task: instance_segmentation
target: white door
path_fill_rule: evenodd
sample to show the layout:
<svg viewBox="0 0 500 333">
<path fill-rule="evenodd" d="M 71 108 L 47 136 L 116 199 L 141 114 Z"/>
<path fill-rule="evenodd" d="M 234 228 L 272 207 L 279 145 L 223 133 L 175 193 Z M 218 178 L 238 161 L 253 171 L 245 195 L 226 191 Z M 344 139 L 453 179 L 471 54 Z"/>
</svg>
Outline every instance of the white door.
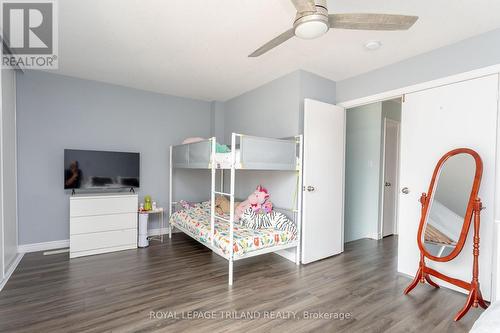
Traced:
<svg viewBox="0 0 500 333">
<path fill-rule="evenodd" d="M 481 212 L 480 249 L 479 263 L 481 288 L 485 299 L 490 300 L 491 282 L 492 245 L 495 172 L 495 157 L 497 116 L 498 76 L 494 75 L 418 92 L 406 95 L 406 101 L 402 104 L 400 181 L 399 220 L 398 271 L 413 276 L 418 268 L 419 252 L 417 245 L 417 232 L 420 215 L 420 204 L 418 200 L 423 192 L 427 192 L 434 168 L 441 156 L 454 148 L 467 147 L 476 150 L 483 160 L 484 170 L 479 195 L 487 209 Z M 430 266 L 447 275 L 470 282 L 472 271 L 472 237 L 473 227 L 471 227 L 466 243 L 460 255 L 450 262 L 440 263 L 427 261 Z M 438 280 L 440 284 L 453 288 L 453 286 Z M 408 194 L 401 193 L 403 188 L 408 188 Z"/>
<path fill-rule="evenodd" d="M 386 118 L 384 120 L 384 131 L 385 135 L 384 142 L 384 167 L 383 200 L 382 236 L 385 237 L 396 233 L 396 212 L 398 177 L 398 171 L 399 129 L 399 122 Z"/>
<path fill-rule="evenodd" d="M 312 100 L 306 99 L 304 105 L 304 179 L 302 251 L 302 263 L 308 263 L 343 252 L 343 202 L 345 127 L 345 110 L 341 107 Z"/>
</svg>

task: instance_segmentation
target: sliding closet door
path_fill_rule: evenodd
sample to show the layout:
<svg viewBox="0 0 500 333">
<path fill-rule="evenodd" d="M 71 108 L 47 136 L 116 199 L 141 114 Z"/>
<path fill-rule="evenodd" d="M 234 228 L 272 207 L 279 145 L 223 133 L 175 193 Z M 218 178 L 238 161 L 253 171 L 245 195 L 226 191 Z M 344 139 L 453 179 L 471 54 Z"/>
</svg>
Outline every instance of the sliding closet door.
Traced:
<svg viewBox="0 0 500 333">
<path fill-rule="evenodd" d="M 481 212 L 480 282 L 484 298 L 490 299 L 491 285 L 492 239 L 494 218 L 495 162 L 498 98 L 498 76 L 494 75 L 427 90 L 406 95 L 402 110 L 401 133 L 401 153 L 400 176 L 398 271 L 413 276 L 418 268 L 419 254 L 416 238 L 420 215 L 420 205 L 419 200 L 421 193 L 427 192 L 434 167 L 441 156 L 454 148 L 467 147 L 476 150 L 482 158 L 484 165 L 484 171 L 479 195 L 487 209 Z M 461 253 L 456 259 L 446 263 L 429 262 L 428 265 L 450 276 L 470 281 L 472 273 L 472 226 L 466 244 Z M 401 193 L 404 187 L 408 188 L 409 194 Z M 452 287 L 440 280 L 441 285 Z"/>
</svg>

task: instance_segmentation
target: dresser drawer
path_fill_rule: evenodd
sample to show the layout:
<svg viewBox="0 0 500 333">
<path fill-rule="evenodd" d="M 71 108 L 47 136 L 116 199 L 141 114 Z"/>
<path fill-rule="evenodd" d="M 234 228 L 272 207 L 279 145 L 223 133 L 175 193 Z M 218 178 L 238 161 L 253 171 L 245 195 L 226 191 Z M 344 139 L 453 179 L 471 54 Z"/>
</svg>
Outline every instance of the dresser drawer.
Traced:
<svg viewBox="0 0 500 333">
<path fill-rule="evenodd" d="M 91 216 L 111 214 L 132 213 L 136 213 L 138 204 L 138 200 L 137 196 L 123 196 L 103 197 L 79 198 L 77 197 L 70 200 L 70 217 L 87 216 Z"/>
<path fill-rule="evenodd" d="M 94 216 L 90 216 L 70 217 L 70 234 L 72 235 L 107 231 L 111 231 L 137 228 L 137 213 L 124 213 L 122 214 L 117 214 Z"/>
<path fill-rule="evenodd" d="M 135 247 L 137 243 L 137 229 L 129 229 L 127 230 L 111 231 L 96 233 L 84 234 L 70 235 L 70 252 L 72 253 L 82 251 L 96 250 L 130 245 Z"/>
</svg>

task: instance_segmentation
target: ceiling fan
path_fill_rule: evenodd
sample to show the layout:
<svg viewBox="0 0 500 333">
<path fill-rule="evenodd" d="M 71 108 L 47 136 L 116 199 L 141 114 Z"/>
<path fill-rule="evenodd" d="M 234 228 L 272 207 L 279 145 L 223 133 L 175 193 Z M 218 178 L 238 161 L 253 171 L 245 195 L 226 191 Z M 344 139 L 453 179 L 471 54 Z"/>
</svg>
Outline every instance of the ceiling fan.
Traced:
<svg viewBox="0 0 500 333">
<path fill-rule="evenodd" d="M 297 13 L 292 28 L 273 39 L 249 55 L 249 57 L 257 57 L 265 53 L 295 36 L 304 39 L 311 39 L 319 37 L 327 32 L 330 28 L 339 29 L 368 30 L 408 30 L 418 20 L 418 16 L 414 16 L 387 14 L 359 13 L 343 14 L 328 14 L 327 0 L 291 0 L 297 10 Z"/>
</svg>

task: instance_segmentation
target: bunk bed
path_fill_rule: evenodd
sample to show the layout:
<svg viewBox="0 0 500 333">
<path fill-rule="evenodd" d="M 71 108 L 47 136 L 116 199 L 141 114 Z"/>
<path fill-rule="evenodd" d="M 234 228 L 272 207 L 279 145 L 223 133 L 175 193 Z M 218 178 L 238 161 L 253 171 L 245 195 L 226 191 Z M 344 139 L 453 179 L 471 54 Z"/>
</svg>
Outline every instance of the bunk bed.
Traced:
<svg viewBox="0 0 500 333">
<path fill-rule="evenodd" d="M 196 240 L 227 260 L 229 265 L 228 284 L 233 285 L 233 261 L 282 250 L 295 248 L 296 254 L 296 265 L 300 262 L 302 187 L 302 164 L 303 142 L 302 135 L 283 139 L 261 137 L 232 133 L 229 153 L 218 153 L 216 137 L 194 143 L 170 146 L 169 224 L 169 238 L 174 227 Z M 274 207 L 274 210 L 284 213 L 295 225 L 295 231 L 268 228 L 258 229 L 245 228 L 235 222 L 235 183 L 237 170 L 283 171 L 295 173 L 297 181 L 294 201 L 291 208 Z M 173 169 L 211 169 L 211 192 L 210 201 L 193 205 L 190 209 L 176 211 L 179 202 L 173 200 Z M 229 215 L 217 215 L 215 208 L 216 196 L 226 196 L 230 201 Z M 229 170 L 230 174 L 229 192 L 224 192 L 224 170 Z M 216 190 L 217 181 L 216 176 L 218 170 L 220 174 L 219 183 L 219 189 Z"/>
</svg>

